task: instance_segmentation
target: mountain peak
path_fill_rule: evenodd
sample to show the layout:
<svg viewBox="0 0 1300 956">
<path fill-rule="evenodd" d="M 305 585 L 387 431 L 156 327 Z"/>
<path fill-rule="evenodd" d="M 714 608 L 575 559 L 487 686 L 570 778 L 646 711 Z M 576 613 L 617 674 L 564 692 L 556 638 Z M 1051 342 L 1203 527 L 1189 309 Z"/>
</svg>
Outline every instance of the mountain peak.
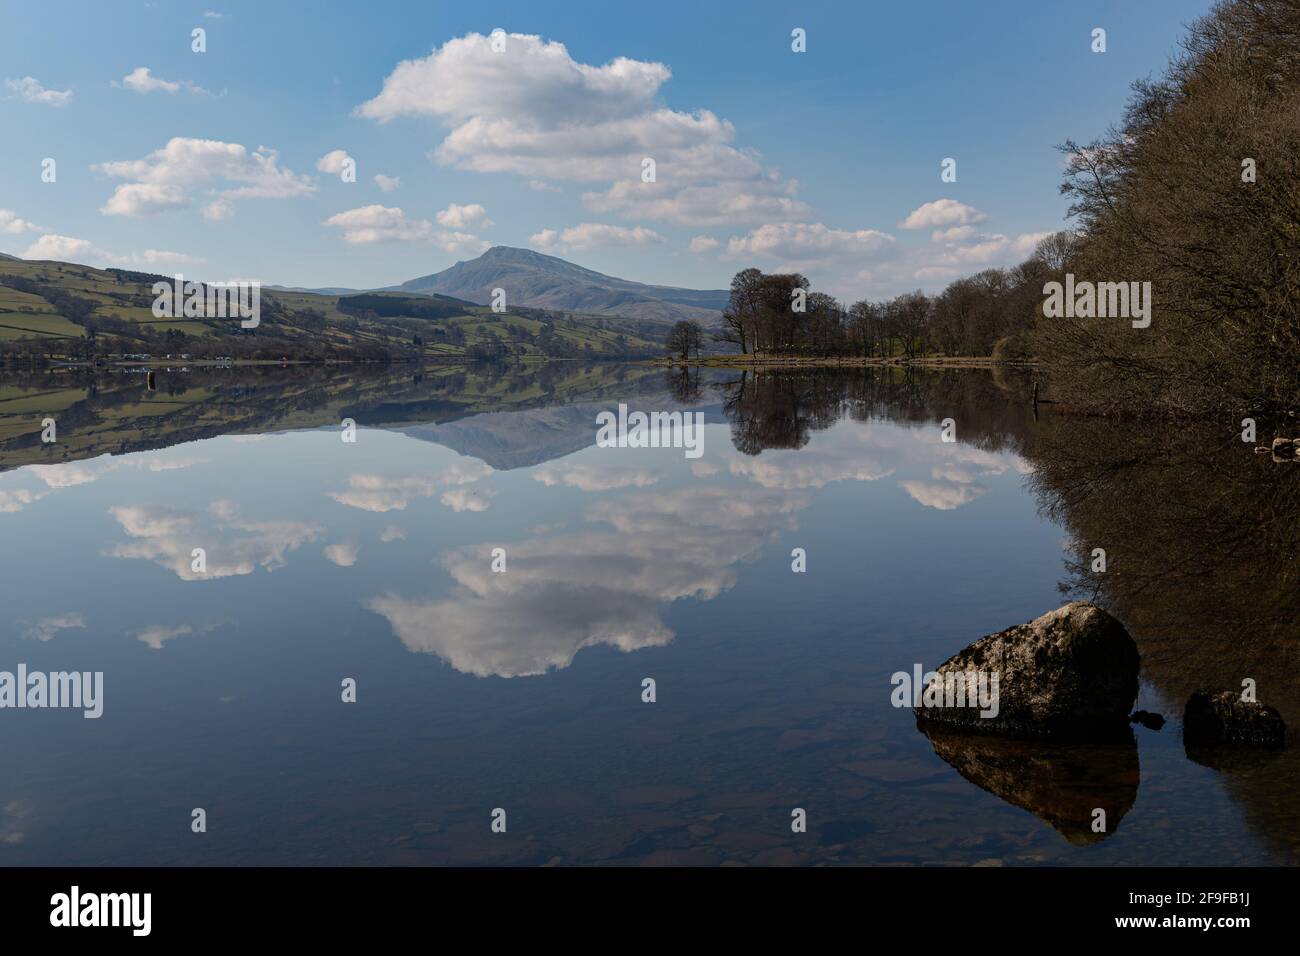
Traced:
<svg viewBox="0 0 1300 956">
<path fill-rule="evenodd" d="M 644 284 L 599 273 L 566 260 L 529 249 L 494 245 L 475 259 L 458 262 L 447 270 L 402 283 L 400 290 L 448 295 L 482 304 L 491 302 L 494 289 L 504 288 L 509 305 L 611 315 L 669 322 L 690 318 L 705 324 L 717 324 L 728 297 L 727 290 L 697 290 Z"/>
</svg>

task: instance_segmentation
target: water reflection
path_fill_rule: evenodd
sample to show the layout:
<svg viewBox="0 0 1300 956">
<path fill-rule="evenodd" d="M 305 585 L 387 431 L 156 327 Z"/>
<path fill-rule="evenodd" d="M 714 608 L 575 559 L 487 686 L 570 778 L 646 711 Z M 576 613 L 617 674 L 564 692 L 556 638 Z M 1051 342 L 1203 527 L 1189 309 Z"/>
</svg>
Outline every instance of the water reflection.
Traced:
<svg viewBox="0 0 1300 956">
<path fill-rule="evenodd" d="M 153 809 L 197 775 L 234 807 L 212 861 L 320 862 L 321 844 L 340 845 L 331 862 L 1069 863 L 1294 862 L 1300 859 L 1300 767 L 1294 754 L 1183 753 L 1177 719 L 1191 690 L 1236 688 L 1248 677 L 1294 727 L 1300 719 L 1300 658 L 1296 657 L 1300 512 L 1292 466 L 1255 455 L 1231 427 L 1161 427 L 1033 413 L 1028 383 L 1007 372 L 914 373 L 904 369 L 707 371 L 555 363 L 538 368 L 163 371 L 152 394 L 137 377 L 48 376 L 0 383 L 0 523 L 6 538 L 4 573 L 15 594 L 9 659 L 103 667 L 114 682 L 97 744 L 51 722 L 6 741 L 4 757 L 20 770 L 0 790 L 0 833 L 14 862 L 185 861 Z M 918 660 L 932 666 L 981 635 L 1036 616 L 1064 599 L 1060 591 L 1098 600 L 1128 625 L 1142 652 L 1142 706 L 1171 720 L 1120 745 L 1068 747 L 923 733 L 889 704 L 889 674 Z M 704 457 L 690 462 L 676 451 L 594 449 L 595 414 L 622 401 L 639 408 L 702 410 L 708 422 Z M 481 836 L 480 809 L 511 799 L 530 843 L 507 846 Z M 338 712 L 338 677 L 360 673 L 364 710 Z M 99 770 L 73 778 L 48 763 L 49 752 L 72 753 Z M 792 806 L 810 809 L 807 840 L 788 832 Z M 344 417 L 365 425 L 357 446 L 338 441 Z M 40 444 L 40 419 L 58 417 L 60 444 Z M 641 704 L 640 681 L 659 679 L 661 702 Z M 808 549 L 809 573 L 791 572 L 793 547 Z M 943 418 L 957 422 L 955 444 L 939 440 Z M 1090 570 L 1095 547 L 1107 553 L 1105 573 Z M 1091 828 L 1096 807 L 1108 813 L 1104 834 Z M 206 573 L 194 571 L 194 548 L 206 551 Z M 491 570 L 499 547 L 509 571 Z"/>
</svg>

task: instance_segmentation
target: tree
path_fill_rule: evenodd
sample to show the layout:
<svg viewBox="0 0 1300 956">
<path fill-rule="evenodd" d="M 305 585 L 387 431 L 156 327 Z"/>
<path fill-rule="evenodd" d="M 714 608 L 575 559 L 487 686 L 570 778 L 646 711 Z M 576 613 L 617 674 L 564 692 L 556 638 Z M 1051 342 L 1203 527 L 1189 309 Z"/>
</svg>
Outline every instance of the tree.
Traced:
<svg viewBox="0 0 1300 956">
<path fill-rule="evenodd" d="M 680 320 L 673 325 L 669 332 L 667 339 L 667 347 L 670 355 L 677 355 L 684 361 L 688 360 L 693 352 L 698 357 L 703 335 L 702 327 L 697 322 L 688 320 Z"/>
</svg>

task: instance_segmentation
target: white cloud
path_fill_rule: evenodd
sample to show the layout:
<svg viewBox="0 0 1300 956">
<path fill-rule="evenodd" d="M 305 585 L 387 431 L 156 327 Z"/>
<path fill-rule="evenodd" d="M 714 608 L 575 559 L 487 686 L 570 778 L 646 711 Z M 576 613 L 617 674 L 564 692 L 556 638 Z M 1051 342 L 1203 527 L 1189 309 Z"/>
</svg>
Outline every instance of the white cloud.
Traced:
<svg viewBox="0 0 1300 956">
<path fill-rule="evenodd" d="M 212 19 L 225 19 L 225 14 L 211 10 L 206 10 L 203 15 L 205 18 Z"/>
<path fill-rule="evenodd" d="M 630 228 L 605 224 L 583 223 L 560 231 L 545 229 L 531 236 L 530 244 L 544 251 L 582 251 L 606 247 L 626 247 L 643 246 L 663 242 L 663 237 L 653 230 L 639 226 Z"/>
<path fill-rule="evenodd" d="M 73 90 L 61 90 L 45 89 L 41 83 L 31 76 L 26 76 L 18 80 L 6 80 L 5 84 L 12 94 L 20 97 L 27 102 L 58 107 L 66 106 L 72 100 Z"/>
<path fill-rule="evenodd" d="M 250 153 L 242 144 L 175 136 L 162 148 L 139 160 L 113 161 L 93 165 L 92 169 L 110 177 L 132 181 L 119 186 L 102 211 L 110 215 L 145 215 L 188 204 L 186 189 L 208 183 L 222 183 L 226 188 L 218 190 L 218 197 L 226 199 L 257 198 L 286 198 L 310 195 L 318 189 L 311 179 L 280 166 L 278 152 L 261 146 Z"/>
<path fill-rule="evenodd" d="M 201 264 L 205 259 L 175 252 L 147 249 L 140 253 L 117 254 L 100 248 L 87 240 L 54 234 L 47 234 L 42 236 L 23 253 L 22 258 L 36 260 L 51 260 L 75 262 L 92 265 L 99 263 L 130 267 L 149 266 L 154 267 Z"/>
<path fill-rule="evenodd" d="M 321 157 L 317 162 L 316 169 L 321 172 L 332 175 L 337 175 L 341 173 L 346 163 L 353 160 L 345 150 L 336 149 Z"/>
<path fill-rule="evenodd" d="M 235 210 L 234 206 L 229 201 L 222 199 L 217 199 L 203 207 L 202 212 L 203 217 L 211 221 L 222 221 L 233 217 Z"/>
<path fill-rule="evenodd" d="M 471 204 L 463 205 L 451 203 L 447 208 L 437 213 L 435 217 L 439 224 L 449 229 L 455 230 L 470 231 L 487 227 L 493 224 L 487 217 L 486 209 L 480 204 Z"/>
<path fill-rule="evenodd" d="M 905 229 L 935 229 L 973 224 L 981 222 L 986 218 L 985 214 L 974 208 L 955 200 L 946 198 L 923 204 L 907 216 L 898 226 Z"/>
<path fill-rule="evenodd" d="M 898 483 L 916 501 L 928 507 L 944 511 L 953 510 L 983 495 L 987 489 L 981 486 L 970 484 L 946 482 L 926 482 L 910 480 Z"/>
<path fill-rule="evenodd" d="M 689 245 L 689 251 L 693 253 L 706 253 L 711 252 L 719 248 L 720 242 L 715 238 L 705 235 L 699 235 L 692 238 Z"/>
<path fill-rule="evenodd" d="M 87 625 L 83 615 L 75 612 L 44 618 L 26 630 L 24 637 L 46 642 L 56 637 L 59 631 L 71 629 L 85 629 Z"/>
<path fill-rule="evenodd" d="M 329 497 L 342 504 L 365 511 L 380 513 L 405 509 L 411 501 L 420 498 L 427 498 L 439 491 L 474 482 L 493 474 L 493 469 L 482 462 L 456 462 L 435 474 L 390 477 L 368 474 L 353 474 L 349 476 L 347 490 L 327 493 Z"/>
<path fill-rule="evenodd" d="M 182 188 L 174 184 L 133 183 L 119 186 L 100 211 L 107 215 L 138 216 L 149 216 L 186 206 L 188 201 Z"/>
<path fill-rule="evenodd" d="M 350 245 L 367 245 L 391 241 L 414 242 L 428 242 L 453 255 L 477 255 L 489 247 L 490 243 L 464 232 L 440 231 L 428 220 L 407 218 L 401 208 L 372 204 L 336 214 L 325 221 L 325 224 L 343 229 L 343 240 Z"/>
<path fill-rule="evenodd" d="M 830 228 L 821 223 L 801 223 L 787 222 L 762 225 L 743 236 L 734 236 L 728 241 L 727 254 L 731 257 L 756 257 L 780 260 L 795 268 L 828 267 L 848 260 L 859 261 L 864 257 L 876 257 L 893 254 L 895 247 L 894 236 L 872 229 L 849 231 Z"/>
<path fill-rule="evenodd" d="M 390 193 L 397 190 L 401 186 L 401 181 L 400 177 L 392 177 L 381 174 L 377 174 L 373 177 L 375 182 L 381 190 L 386 193 Z"/>
<path fill-rule="evenodd" d="M 476 513 L 486 511 L 490 505 L 490 500 L 495 494 L 494 489 L 486 488 L 469 487 L 452 489 L 441 494 L 439 499 L 442 504 L 457 512 L 472 512 Z"/>
<path fill-rule="evenodd" d="M 357 114 L 383 123 L 405 116 L 428 117 L 449 130 L 430 155 L 439 163 L 477 172 L 509 172 L 528 177 L 534 188 L 546 189 L 546 179 L 604 184 L 606 191 L 584 194 L 583 201 L 591 210 L 635 218 L 704 224 L 732 224 L 807 216 L 807 206 L 792 197 L 798 186 L 765 169 L 754 150 L 736 148 L 734 126 L 705 108 L 687 112 L 666 108 L 660 101 L 663 86 L 673 75 L 665 64 L 618 57 L 601 66 L 574 61 L 564 44 L 533 35 L 509 34 L 504 52 L 493 52 L 489 36 L 473 33 L 449 40 L 425 57 L 399 63 L 385 79 L 379 95 L 357 107 Z M 650 157 L 657 163 L 657 182 L 642 183 L 642 159 Z"/>
<path fill-rule="evenodd" d="M 538 180 L 534 179 L 529 181 L 529 188 L 536 192 L 552 192 L 557 193 L 564 192 L 562 188 L 546 182 L 542 180 Z"/>
<path fill-rule="evenodd" d="M 13 211 L 6 209 L 0 209 L 0 232 L 15 234 L 31 231 L 39 231 L 40 227 L 26 220 L 19 218 Z"/>
<path fill-rule="evenodd" d="M 367 601 L 367 608 L 386 618 L 398 637 L 410 651 L 437 654 L 459 671 L 480 676 L 519 677 L 567 667 L 582 648 L 605 644 L 626 652 L 668 644 L 675 635 L 659 617 L 659 605 L 686 599 L 710 600 L 736 584 L 738 563 L 755 559 L 776 531 L 792 529 L 795 513 L 810 503 L 804 496 L 762 489 L 694 488 L 658 495 L 639 493 L 620 500 L 598 501 L 589 508 L 588 519 L 610 527 L 555 537 L 544 536 L 508 544 L 509 573 L 491 573 L 490 545 L 461 547 L 443 554 L 441 564 L 457 584 L 447 596 L 431 599 L 386 594 Z"/>
<path fill-rule="evenodd" d="M 114 86 L 127 89 L 142 94 L 146 94 L 154 92 L 164 92 L 170 94 L 174 94 L 184 89 L 191 93 L 202 94 L 208 91 L 188 81 L 168 81 L 154 75 L 149 68 L 141 66 L 135 69 L 120 81 L 113 81 Z"/>
<path fill-rule="evenodd" d="M 352 567 L 359 558 L 359 544 L 348 542 L 331 544 L 325 547 L 323 553 L 327 560 L 340 567 Z"/>
<path fill-rule="evenodd" d="M 110 557 L 147 560 L 171 571 L 184 581 L 210 580 L 252 574 L 259 566 L 271 572 L 285 565 L 287 553 L 320 536 L 324 528 L 313 523 L 284 520 L 257 521 L 243 518 L 237 504 L 225 500 L 213 502 L 208 509 L 210 521 L 204 526 L 194 514 L 156 506 L 113 506 L 109 511 L 129 537 L 128 541 L 114 546 L 105 553 Z M 206 573 L 193 571 L 193 548 L 203 548 L 206 553 Z"/>
<path fill-rule="evenodd" d="M 389 525 L 385 527 L 380 536 L 380 541 L 384 543 L 390 543 L 394 541 L 402 540 L 406 540 L 406 533 L 402 528 L 396 525 Z"/>
<path fill-rule="evenodd" d="M 661 475 L 642 469 L 617 468 L 612 466 L 579 464 L 548 464 L 533 472 L 532 478 L 549 487 L 564 485 L 588 492 L 599 492 L 630 487 L 648 487 L 660 480 Z"/>
</svg>

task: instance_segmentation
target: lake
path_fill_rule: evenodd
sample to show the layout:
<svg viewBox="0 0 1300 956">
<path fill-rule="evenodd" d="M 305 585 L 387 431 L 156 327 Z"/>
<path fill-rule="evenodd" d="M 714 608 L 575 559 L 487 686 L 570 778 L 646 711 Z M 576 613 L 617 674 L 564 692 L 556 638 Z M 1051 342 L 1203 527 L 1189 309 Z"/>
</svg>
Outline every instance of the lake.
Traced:
<svg viewBox="0 0 1300 956">
<path fill-rule="evenodd" d="M 1234 865 L 1300 862 L 1300 757 L 1185 753 L 1178 720 L 1191 690 L 1239 688 L 1248 677 L 1294 727 L 1300 715 L 1298 467 L 1255 454 L 1231 422 L 1190 427 L 1035 413 L 1023 378 L 1001 370 L 698 370 L 556 362 L 533 368 L 166 369 L 150 390 L 141 370 L 0 378 L 1 670 L 103 672 L 102 716 L 87 720 L 79 709 L 1 710 L 0 865 L 517 864 Z M 1125 622 L 1143 654 L 1139 706 L 1169 720 L 1114 744 L 1072 745 L 926 736 L 891 698 L 891 674 L 933 668 L 978 637 L 1034 618 L 1076 596 L 1096 600 Z M 619 407 L 702 416 L 698 457 L 681 447 L 599 447 L 597 416 Z M 1107 810 L 1107 832 L 1092 831 L 1095 807 Z M 1106 572 L 1090 569 L 1095 547 L 1107 551 Z M 45 419 L 56 422 L 56 443 L 40 441 Z"/>
</svg>

